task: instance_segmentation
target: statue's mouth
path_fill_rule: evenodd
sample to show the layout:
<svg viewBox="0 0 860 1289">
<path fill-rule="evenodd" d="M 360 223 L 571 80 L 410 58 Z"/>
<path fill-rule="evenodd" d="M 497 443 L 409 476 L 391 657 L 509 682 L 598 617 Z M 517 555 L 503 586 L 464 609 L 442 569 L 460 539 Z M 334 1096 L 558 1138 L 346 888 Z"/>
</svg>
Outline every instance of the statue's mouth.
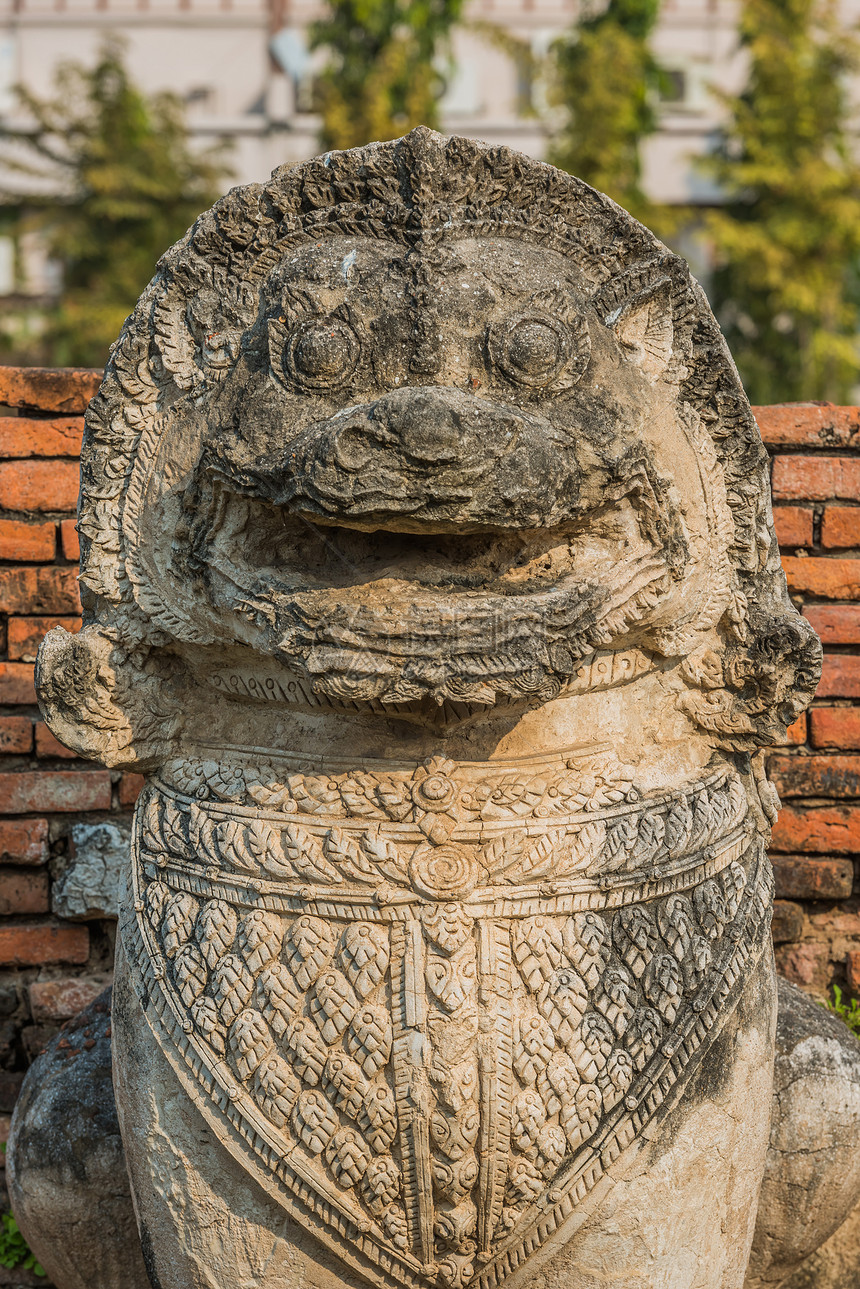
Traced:
<svg viewBox="0 0 860 1289">
<path fill-rule="evenodd" d="M 590 515 L 588 525 L 570 522 L 547 530 L 464 532 L 367 530 L 320 520 L 292 508 L 237 494 L 216 480 L 212 504 L 204 521 L 193 526 L 190 559 L 195 568 L 218 574 L 249 591 L 253 583 L 281 596 L 326 591 L 348 594 L 368 590 L 413 595 L 436 590 L 454 598 L 479 593 L 506 596 L 525 596 L 578 588 L 599 579 L 603 584 L 617 575 L 619 549 L 631 560 L 655 555 L 654 546 L 642 537 L 634 507 L 626 500 Z"/>
<path fill-rule="evenodd" d="M 596 649 L 648 644 L 648 628 L 661 624 L 660 607 L 687 557 L 678 514 L 658 495 L 659 479 L 642 452 L 600 461 L 594 449 L 532 415 L 452 390 L 401 390 L 318 423 L 291 439 L 284 451 L 250 463 L 223 451 L 202 456 L 187 495 L 185 538 L 175 549 L 174 572 L 199 579 L 222 620 L 225 610 L 244 642 L 302 673 L 326 695 L 395 703 L 453 699 L 492 704 L 502 697 L 544 701 L 557 692 Z"/>
</svg>

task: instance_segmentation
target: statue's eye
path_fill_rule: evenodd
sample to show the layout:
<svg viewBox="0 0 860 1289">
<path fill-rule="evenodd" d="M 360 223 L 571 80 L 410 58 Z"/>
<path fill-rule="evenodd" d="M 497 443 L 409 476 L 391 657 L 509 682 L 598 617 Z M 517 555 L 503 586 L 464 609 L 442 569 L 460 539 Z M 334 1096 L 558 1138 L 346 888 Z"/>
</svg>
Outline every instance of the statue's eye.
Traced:
<svg viewBox="0 0 860 1289">
<path fill-rule="evenodd" d="M 490 331 L 488 343 L 491 358 L 497 367 L 512 381 L 533 388 L 542 388 L 556 381 L 566 371 L 568 384 L 579 378 L 588 362 L 590 343 L 587 327 L 583 321 L 574 331 L 559 319 L 548 314 L 530 312 L 518 314 L 494 325 Z"/>
<path fill-rule="evenodd" d="M 354 372 L 360 355 L 360 343 L 355 333 L 347 323 L 335 318 L 305 319 L 295 328 L 289 337 L 284 355 L 284 363 L 289 373 L 300 384 L 314 388 L 336 388 L 345 382 Z"/>
<path fill-rule="evenodd" d="M 531 319 L 520 322 L 512 331 L 508 342 L 507 355 L 510 366 L 523 376 L 533 379 L 545 376 L 556 368 L 562 353 L 562 344 L 558 331 L 543 320 Z"/>
</svg>

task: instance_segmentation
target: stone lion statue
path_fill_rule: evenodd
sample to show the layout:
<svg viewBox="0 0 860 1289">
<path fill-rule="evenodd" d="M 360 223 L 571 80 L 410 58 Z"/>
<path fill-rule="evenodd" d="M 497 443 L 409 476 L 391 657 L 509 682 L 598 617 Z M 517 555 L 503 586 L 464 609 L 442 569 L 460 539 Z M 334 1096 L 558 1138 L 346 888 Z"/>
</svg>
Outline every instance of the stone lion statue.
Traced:
<svg viewBox="0 0 860 1289">
<path fill-rule="evenodd" d="M 50 632 L 40 652 L 37 683 L 49 728 L 79 754 L 144 772 L 123 909 L 113 1008 L 115 1095 L 148 1275 L 155 1289 L 562 1288 L 741 1289 L 768 1147 L 775 1016 L 767 840 L 776 805 L 760 749 L 782 738 L 818 683 L 820 644 L 787 597 L 771 521 L 765 453 L 725 342 L 688 268 L 619 207 L 577 180 L 514 152 L 418 129 L 402 140 L 318 158 L 227 194 L 167 253 L 123 331 L 87 417 L 80 511 L 84 629 Z"/>
</svg>

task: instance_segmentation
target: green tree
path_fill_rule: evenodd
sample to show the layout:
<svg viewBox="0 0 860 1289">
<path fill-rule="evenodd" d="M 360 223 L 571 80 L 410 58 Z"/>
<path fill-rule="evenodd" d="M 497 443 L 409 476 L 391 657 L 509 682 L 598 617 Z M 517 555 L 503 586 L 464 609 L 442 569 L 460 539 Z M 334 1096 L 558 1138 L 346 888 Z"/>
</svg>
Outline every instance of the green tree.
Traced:
<svg viewBox="0 0 860 1289">
<path fill-rule="evenodd" d="M 825 398 L 845 402 L 858 379 L 858 254 L 860 250 L 860 167 L 856 161 L 846 75 L 858 66 L 858 45 L 840 23 L 832 0 L 744 0 L 741 34 L 751 65 L 744 93 L 725 100 L 730 114 L 721 148 L 707 165 L 726 193 L 728 202 L 708 219 L 718 261 L 711 294 L 753 402 Z"/>
<path fill-rule="evenodd" d="M 0 137 L 7 145 L 2 164 L 40 181 L 23 201 L 18 228 L 37 226 L 62 270 L 62 291 L 57 307 L 49 311 L 42 340 L 46 359 L 52 363 L 102 366 L 109 348 L 150 277 L 160 254 L 184 233 L 199 212 L 217 197 L 227 172 L 223 144 L 202 154 L 191 151 L 180 102 L 170 93 L 147 98 L 130 80 L 118 43 L 108 42 L 92 68 L 67 63 L 58 70 L 54 97 L 44 100 L 18 86 L 17 101 L 32 123 L 26 130 L 4 131 Z M 44 198 L 45 178 L 60 196 Z M 28 160 L 16 159 L 23 148 Z"/>
<path fill-rule="evenodd" d="M 439 68 L 439 58 L 445 51 L 453 27 L 459 19 L 464 0 L 329 0 L 329 14 L 311 27 L 311 46 L 329 50 L 329 60 L 319 79 L 317 90 L 322 122 L 321 143 L 324 148 L 345 148 L 397 137 L 417 125 L 438 126 L 438 103 L 446 84 Z"/>
<path fill-rule="evenodd" d="M 598 9 L 588 9 L 569 33 L 557 41 L 552 51 L 548 97 L 549 104 L 562 110 L 562 122 L 551 143 L 550 161 L 614 198 L 634 215 L 646 219 L 651 211 L 641 189 L 640 143 L 657 129 L 655 101 L 661 82 L 661 72 L 650 50 L 649 38 L 659 16 L 660 0 L 610 0 Z"/>
</svg>

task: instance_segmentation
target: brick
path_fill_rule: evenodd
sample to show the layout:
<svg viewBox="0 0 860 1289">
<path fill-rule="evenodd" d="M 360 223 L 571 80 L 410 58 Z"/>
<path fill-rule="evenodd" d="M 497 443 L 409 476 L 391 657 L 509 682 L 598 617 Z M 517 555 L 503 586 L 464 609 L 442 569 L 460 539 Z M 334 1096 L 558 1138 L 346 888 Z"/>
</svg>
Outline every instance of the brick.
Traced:
<svg viewBox="0 0 860 1289">
<path fill-rule="evenodd" d="M 0 755 L 25 754 L 31 753 L 33 748 L 33 722 L 27 717 L 0 717 Z"/>
<path fill-rule="evenodd" d="M 788 727 L 784 743 L 777 746 L 788 746 L 804 744 L 807 738 L 807 717 L 804 711 L 795 721 L 792 725 Z"/>
<path fill-rule="evenodd" d="M 768 761 L 768 772 L 781 798 L 788 799 L 799 797 L 827 797 L 847 799 L 860 799 L 860 756 L 826 754 L 807 756 L 771 756 Z"/>
<path fill-rule="evenodd" d="M 0 863 L 38 865 L 48 861 L 48 824 L 46 819 L 18 820 L 7 820 L 0 820 Z"/>
<path fill-rule="evenodd" d="M 46 758 L 76 759 L 78 754 L 61 744 L 42 721 L 35 724 L 35 749 L 37 757 Z"/>
<path fill-rule="evenodd" d="M 816 900 L 831 899 L 838 900 L 850 897 L 853 885 L 853 862 L 849 859 L 801 855 L 774 855 L 772 859 L 776 886 L 775 893 L 778 898 Z"/>
<path fill-rule="evenodd" d="M 838 406 L 828 403 L 803 403 L 760 406 L 752 408 L 763 439 L 768 446 L 801 446 L 835 448 L 860 445 L 860 409 L 853 406 Z"/>
<path fill-rule="evenodd" d="M 77 579 L 77 570 L 72 568 L 53 568 L 25 567 L 0 569 L 0 612 L 23 615 L 79 615 L 81 610 Z"/>
<path fill-rule="evenodd" d="M 11 1018 L 0 1022 L 0 1059 L 8 1064 L 16 1061 L 21 1031 L 21 1024 Z M 9 990 L 9 994 L 15 996 L 16 1010 L 19 1003 L 18 991 L 13 986 Z"/>
<path fill-rule="evenodd" d="M 85 964 L 89 956 L 89 931 L 85 925 L 53 922 L 30 925 L 10 925 L 0 926 L 0 966 L 34 966 L 55 963 Z"/>
<path fill-rule="evenodd" d="M 797 852 L 827 855 L 860 854 L 860 807 L 848 806 L 826 806 L 805 808 L 790 806 L 782 809 L 774 826 L 771 847 L 776 852 Z M 780 895 L 789 895 L 788 891 L 780 891 Z"/>
<path fill-rule="evenodd" d="M 816 691 L 816 697 L 836 697 L 841 698 L 860 697 L 860 656 L 831 654 L 824 657 L 821 680 Z"/>
<path fill-rule="evenodd" d="M 20 1036 L 26 1056 L 31 1063 L 44 1053 L 52 1040 L 56 1038 L 60 1028 L 54 1024 L 42 1024 L 40 1025 L 25 1025 L 21 1030 Z"/>
<path fill-rule="evenodd" d="M 853 894 L 851 899 L 837 902 L 824 904 L 809 910 L 807 917 L 810 930 L 814 933 L 812 938 L 824 940 L 837 950 L 834 957 L 842 957 L 847 950 L 860 944 L 860 900 Z"/>
<path fill-rule="evenodd" d="M 108 771 L 55 771 L 44 771 L 0 773 L 0 813 L 17 814 L 36 812 L 74 812 L 109 809 L 111 804 L 111 780 Z"/>
<path fill-rule="evenodd" d="M 828 707 L 815 707 L 809 712 L 810 728 L 810 742 L 814 748 L 830 748 L 850 750 L 860 749 L 860 708 Z"/>
<path fill-rule="evenodd" d="M 845 500 L 860 500 L 860 459 L 842 457 L 780 456 L 773 463 L 772 488 L 774 501 L 816 500 L 827 501 L 836 499 Z"/>
<path fill-rule="evenodd" d="M 808 507 L 778 506 L 774 508 L 773 513 L 775 529 L 778 541 L 781 547 L 804 547 L 813 545 L 813 510 Z"/>
<path fill-rule="evenodd" d="M 54 460 L 24 460 L 0 462 L 0 507 L 7 510 L 47 512 L 75 510 L 79 491 L 79 469 L 76 463 Z"/>
<path fill-rule="evenodd" d="M 69 519 L 62 521 L 60 526 L 62 550 L 65 558 L 76 562 L 80 562 L 80 543 L 75 520 Z"/>
<path fill-rule="evenodd" d="M 776 964 L 778 973 L 791 982 L 820 997 L 825 995 L 830 981 L 830 953 L 828 944 L 808 943 L 776 946 Z"/>
<path fill-rule="evenodd" d="M 774 943 L 786 943 L 798 941 L 801 937 L 803 929 L 803 908 L 798 904 L 783 900 L 775 900 L 773 909 L 772 936 Z"/>
<path fill-rule="evenodd" d="M 29 915 L 50 912 L 48 873 L 46 869 L 25 868 L 21 869 L 6 868 L 0 870 L 0 916 L 19 915 Z"/>
<path fill-rule="evenodd" d="M 77 632 L 81 626 L 81 619 L 77 617 L 40 617 L 10 617 L 8 624 L 7 641 L 9 658 L 31 662 L 35 661 L 39 645 L 49 630 L 56 626 L 61 626 L 70 632 Z"/>
<path fill-rule="evenodd" d="M 144 785 L 144 776 L 132 773 L 126 773 L 121 776 L 118 792 L 119 805 L 129 807 L 134 805 Z"/>
<path fill-rule="evenodd" d="M 849 507 L 827 506 L 824 512 L 821 534 L 821 546 L 826 549 L 844 549 L 860 547 L 860 507 Z"/>
<path fill-rule="evenodd" d="M 37 700 L 34 685 L 34 668 L 32 663 L 12 662 L 0 662 L 0 704 L 35 704 Z"/>
<path fill-rule="evenodd" d="M 75 1016 L 97 998 L 110 983 L 110 976 L 80 976 L 33 982 L 29 987 L 29 998 L 32 1017 L 35 1022 L 61 1022 Z"/>
<path fill-rule="evenodd" d="M 792 592 L 823 598 L 855 600 L 860 598 L 860 559 L 797 557 L 783 556 L 782 563 L 789 587 Z"/>
<path fill-rule="evenodd" d="M 25 459 L 33 457 L 65 457 L 76 458 L 80 456 L 84 422 L 83 417 L 47 418 L 16 417 L 0 417 L 0 458 L 11 459 Z"/>
<path fill-rule="evenodd" d="M 849 644 L 860 643 L 860 605 L 806 605 L 803 611 L 804 615 L 813 627 L 825 645 L 836 644 Z"/>
<path fill-rule="evenodd" d="M 845 958 L 846 982 L 849 996 L 860 997 L 860 951 L 856 950 L 852 950 L 847 953 Z"/>
<path fill-rule="evenodd" d="M 786 738 L 786 743 L 799 745 L 805 743 L 807 739 L 807 715 L 804 711 L 787 729 Z"/>
<path fill-rule="evenodd" d="M 56 526 L 53 522 L 31 523 L 15 520 L 0 520 L 0 559 L 15 561 L 52 561 L 56 554 Z"/>
<path fill-rule="evenodd" d="M 83 368 L 49 368 L 0 366 L 0 404 L 15 408 L 23 407 L 70 415 L 79 415 L 85 412 L 87 405 L 96 392 L 103 377 L 102 370 Z"/>
</svg>

